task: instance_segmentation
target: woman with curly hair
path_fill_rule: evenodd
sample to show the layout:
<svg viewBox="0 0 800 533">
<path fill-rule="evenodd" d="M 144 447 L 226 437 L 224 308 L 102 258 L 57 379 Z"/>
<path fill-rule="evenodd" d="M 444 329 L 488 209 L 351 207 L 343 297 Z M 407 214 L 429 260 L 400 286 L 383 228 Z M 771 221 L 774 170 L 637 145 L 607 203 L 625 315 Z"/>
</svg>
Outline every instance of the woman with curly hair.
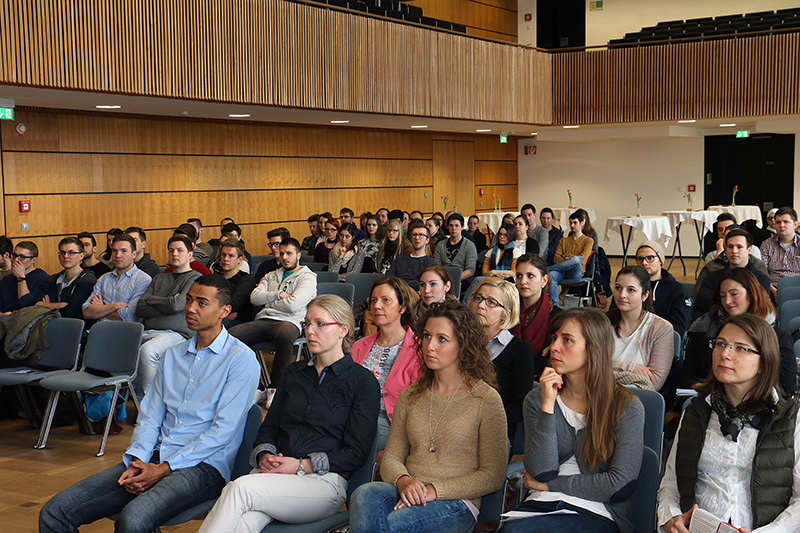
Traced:
<svg viewBox="0 0 800 533">
<path fill-rule="evenodd" d="M 391 428 L 381 467 L 382 481 L 361 485 L 351 497 L 350 528 L 353 533 L 363 533 L 379 531 L 426 533 L 470 531 L 475 524 L 481 497 L 497 490 L 502 486 L 507 464 L 506 420 L 502 401 L 496 389 L 495 373 L 486 351 L 487 339 L 474 314 L 466 306 L 449 299 L 430 307 L 417 322 L 417 357 L 421 360 L 420 379 L 403 391 L 396 404 Z"/>
</svg>

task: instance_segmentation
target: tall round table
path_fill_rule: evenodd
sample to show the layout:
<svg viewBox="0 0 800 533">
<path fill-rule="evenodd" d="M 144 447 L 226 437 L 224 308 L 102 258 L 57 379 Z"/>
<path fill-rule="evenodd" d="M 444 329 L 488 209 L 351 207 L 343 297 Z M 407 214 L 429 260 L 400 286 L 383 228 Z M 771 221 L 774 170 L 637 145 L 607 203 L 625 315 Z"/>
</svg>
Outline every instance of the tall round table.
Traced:
<svg viewBox="0 0 800 533">
<path fill-rule="evenodd" d="M 609 241 L 613 233 L 619 233 L 621 238 L 623 251 L 623 267 L 627 265 L 627 257 L 632 233 L 635 228 L 644 233 L 648 240 L 656 240 L 662 235 L 672 238 L 672 231 L 669 220 L 666 216 L 616 216 L 607 218 L 605 242 Z M 625 236 L 624 225 L 629 227 L 627 237 Z"/>
<path fill-rule="evenodd" d="M 757 205 L 727 206 L 717 205 L 715 206 L 709 206 L 708 210 L 720 213 L 731 213 L 736 217 L 737 223 L 741 225 L 745 220 L 755 220 L 755 224 L 759 229 L 763 227 L 762 214 L 761 210 Z"/>
<path fill-rule="evenodd" d="M 686 267 L 683 258 L 680 240 L 680 225 L 687 222 L 693 222 L 698 240 L 699 246 L 699 250 L 698 262 L 695 271 L 695 279 L 697 279 L 699 267 L 703 259 L 703 238 L 708 231 L 710 231 L 720 213 L 716 211 L 693 210 L 689 211 L 685 210 L 679 210 L 677 211 L 664 211 L 663 213 L 669 220 L 670 227 L 675 228 L 676 236 L 673 248 L 671 261 L 667 267 L 668 271 L 672 265 L 676 256 L 676 248 L 678 252 L 678 256 L 683 267 L 683 274 L 686 275 Z"/>
<path fill-rule="evenodd" d="M 500 227 L 500 224 L 503 218 L 506 214 L 510 214 L 515 217 L 519 215 L 519 212 L 505 212 L 501 211 L 499 212 L 491 212 L 477 213 L 477 215 L 479 222 L 487 227 L 494 233 L 496 233 Z"/>
</svg>

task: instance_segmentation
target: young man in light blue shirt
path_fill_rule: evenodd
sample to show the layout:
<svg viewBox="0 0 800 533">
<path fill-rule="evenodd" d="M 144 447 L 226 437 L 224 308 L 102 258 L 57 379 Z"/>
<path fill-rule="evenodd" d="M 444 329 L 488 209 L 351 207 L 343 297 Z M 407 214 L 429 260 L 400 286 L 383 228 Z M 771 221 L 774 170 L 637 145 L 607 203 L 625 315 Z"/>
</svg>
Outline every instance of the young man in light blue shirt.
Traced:
<svg viewBox="0 0 800 533">
<path fill-rule="evenodd" d="M 40 532 L 75 532 L 79 526 L 120 512 L 117 531 L 151 531 L 187 509 L 217 497 L 230 477 L 235 457 L 241 442 L 247 413 L 252 405 L 259 376 L 259 368 L 254 352 L 222 328 L 222 320 L 230 311 L 229 303 L 232 293 L 230 283 L 219 275 L 206 275 L 197 279 L 187 293 L 185 309 L 188 327 L 196 333 L 193 338 L 166 350 L 160 361 L 152 387 L 143 400 L 137 426 L 121 463 L 87 478 L 56 494 L 41 510 L 39 520 Z"/>
</svg>

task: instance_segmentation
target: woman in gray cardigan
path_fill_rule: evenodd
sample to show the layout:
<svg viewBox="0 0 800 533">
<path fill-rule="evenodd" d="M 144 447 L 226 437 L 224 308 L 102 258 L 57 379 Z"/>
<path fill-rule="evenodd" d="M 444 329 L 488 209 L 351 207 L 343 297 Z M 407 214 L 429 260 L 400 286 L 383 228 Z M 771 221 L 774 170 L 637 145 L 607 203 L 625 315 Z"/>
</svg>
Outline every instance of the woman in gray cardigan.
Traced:
<svg viewBox="0 0 800 533">
<path fill-rule="evenodd" d="M 633 533 L 631 499 L 640 469 L 643 447 L 644 410 L 639 400 L 629 391 L 614 381 L 611 359 L 615 339 L 610 322 L 604 314 L 595 310 L 575 308 L 556 315 L 550 327 L 553 341 L 550 347 L 551 366 L 546 367 L 540 379 L 540 387 L 527 394 L 523 409 L 525 429 L 525 467 L 524 484 L 532 493 L 516 511 L 543 513 L 569 509 L 574 514 L 544 514 L 507 522 L 502 528 L 506 533 L 535 532 L 584 532 Z"/>
</svg>

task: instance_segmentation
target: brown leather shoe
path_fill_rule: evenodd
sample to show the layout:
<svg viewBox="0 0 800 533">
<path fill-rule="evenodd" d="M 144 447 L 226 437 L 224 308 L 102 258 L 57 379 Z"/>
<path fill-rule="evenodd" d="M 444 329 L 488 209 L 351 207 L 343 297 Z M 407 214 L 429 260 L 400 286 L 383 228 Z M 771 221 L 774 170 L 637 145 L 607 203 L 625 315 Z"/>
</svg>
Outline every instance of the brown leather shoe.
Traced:
<svg viewBox="0 0 800 533">
<path fill-rule="evenodd" d="M 95 432 L 102 435 L 105 427 L 106 420 L 105 418 L 96 422 L 92 422 L 92 426 Z M 109 429 L 109 435 L 118 435 L 122 430 L 122 428 L 113 418 L 111 425 Z"/>
</svg>

